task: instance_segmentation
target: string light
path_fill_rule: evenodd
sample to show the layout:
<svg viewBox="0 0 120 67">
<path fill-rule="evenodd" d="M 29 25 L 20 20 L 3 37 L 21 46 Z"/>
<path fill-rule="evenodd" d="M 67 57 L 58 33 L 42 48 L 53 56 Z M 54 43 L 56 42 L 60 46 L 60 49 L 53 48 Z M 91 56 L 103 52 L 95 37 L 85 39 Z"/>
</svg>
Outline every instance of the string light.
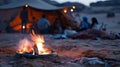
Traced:
<svg viewBox="0 0 120 67">
<path fill-rule="evenodd" d="M 77 6 L 72 6 L 73 9 L 77 8 L 75 7 Z"/>
<path fill-rule="evenodd" d="M 25 29 L 25 25 L 23 25 L 22 28 Z"/>
<path fill-rule="evenodd" d="M 67 10 L 65 8 L 64 13 L 67 13 Z"/>
<path fill-rule="evenodd" d="M 25 7 L 28 7 L 28 4 L 26 4 Z"/>
<path fill-rule="evenodd" d="M 73 12 L 75 10 L 72 9 L 69 11 Z"/>
</svg>

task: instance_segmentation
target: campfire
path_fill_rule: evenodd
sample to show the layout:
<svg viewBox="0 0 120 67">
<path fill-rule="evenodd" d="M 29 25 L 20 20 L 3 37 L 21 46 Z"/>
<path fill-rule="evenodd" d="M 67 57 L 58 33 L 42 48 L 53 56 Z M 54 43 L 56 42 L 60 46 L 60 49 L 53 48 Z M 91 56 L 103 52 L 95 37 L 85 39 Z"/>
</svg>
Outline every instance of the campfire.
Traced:
<svg viewBox="0 0 120 67">
<path fill-rule="evenodd" d="M 46 47 L 44 43 L 45 42 L 44 37 L 39 35 L 34 34 L 29 37 L 31 38 L 26 38 L 22 39 L 19 43 L 19 46 L 17 51 L 17 55 L 22 56 L 28 57 L 32 57 L 45 56 L 49 56 L 55 54 L 54 52 Z"/>
</svg>

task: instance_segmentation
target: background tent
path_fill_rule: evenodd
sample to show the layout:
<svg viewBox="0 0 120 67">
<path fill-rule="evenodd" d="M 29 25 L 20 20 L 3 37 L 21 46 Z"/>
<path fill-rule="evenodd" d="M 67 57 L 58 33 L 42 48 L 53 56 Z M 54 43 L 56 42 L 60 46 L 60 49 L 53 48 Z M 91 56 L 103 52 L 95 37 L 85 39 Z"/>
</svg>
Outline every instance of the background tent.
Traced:
<svg viewBox="0 0 120 67">
<path fill-rule="evenodd" d="M 1 24 L 0 28 L 2 26 L 4 27 L 0 29 L 4 30 L 3 29 L 5 30 L 7 27 L 7 31 L 8 29 L 10 30 L 14 30 L 18 32 L 20 32 L 22 29 L 20 15 L 22 8 L 22 7 L 27 6 L 29 7 L 25 7 L 28 9 L 28 21 L 29 19 L 27 26 L 28 31 L 30 29 L 30 25 L 33 24 L 34 24 L 40 19 L 43 14 L 47 15 L 47 19 L 49 20 L 51 24 L 54 22 L 55 18 L 60 18 L 63 23 L 63 28 L 65 28 L 65 25 L 68 24 L 68 19 L 70 19 L 67 15 L 63 13 L 63 9 L 66 7 L 57 7 L 49 4 L 41 0 L 17 0 L 17 1 L 7 4 L 0 6 L 0 19 L 1 17 L 0 22 L 1 20 L 0 24 L 1 22 L 0 26 Z M 34 17 L 35 18 L 35 22 L 34 23 L 32 22 L 33 20 L 32 18 Z"/>
</svg>

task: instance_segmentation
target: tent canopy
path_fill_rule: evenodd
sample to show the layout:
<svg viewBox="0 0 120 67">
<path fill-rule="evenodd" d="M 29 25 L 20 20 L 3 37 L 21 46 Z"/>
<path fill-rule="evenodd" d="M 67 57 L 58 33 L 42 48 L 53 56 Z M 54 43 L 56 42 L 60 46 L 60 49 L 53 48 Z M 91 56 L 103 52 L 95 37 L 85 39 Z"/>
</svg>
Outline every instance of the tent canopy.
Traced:
<svg viewBox="0 0 120 67">
<path fill-rule="evenodd" d="M 2 24 L 7 25 L 5 26 L 4 27 L 5 30 L 7 26 L 9 28 L 6 29 L 12 28 L 13 30 L 17 31 L 21 31 L 22 28 L 21 23 L 22 23 L 20 18 L 20 14 L 23 6 L 28 5 L 27 9 L 28 11 L 28 21 L 27 28 L 30 28 L 30 26 L 29 22 L 32 22 L 33 24 L 33 16 L 35 19 L 36 24 L 37 22 L 40 18 L 41 18 L 43 14 L 47 15 L 47 19 L 50 21 L 51 25 L 57 17 L 58 18 L 62 20 L 62 22 L 63 24 L 64 22 L 63 27 L 70 21 L 68 20 L 71 20 L 70 16 L 63 13 L 63 9 L 68 7 L 58 7 L 47 3 L 42 0 L 17 0 L 13 2 L 11 2 L 11 3 L 0 6 L 0 18 L 3 18 L 1 19 L 0 19 L 1 23 L 0 21 L 0 25 L 4 25 Z M 7 19 L 7 23 L 6 21 Z"/>
<path fill-rule="evenodd" d="M 47 10 L 55 10 L 64 8 L 66 7 L 58 7 L 47 3 L 41 0 L 17 0 L 17 1 L 7 4 L 0 6 L 0 9 L 9 9 L 13 8 L 22 7 L 26 5 L 26 4 L 31 7 L 38 9 Z"/>
</svg>

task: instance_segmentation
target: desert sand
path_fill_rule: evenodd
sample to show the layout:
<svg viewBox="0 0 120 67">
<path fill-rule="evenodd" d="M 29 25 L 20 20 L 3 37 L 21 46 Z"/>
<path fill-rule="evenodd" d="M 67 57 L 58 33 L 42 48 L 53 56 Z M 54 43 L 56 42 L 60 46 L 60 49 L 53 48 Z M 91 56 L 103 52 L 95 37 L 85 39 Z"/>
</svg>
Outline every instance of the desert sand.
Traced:
<svg viewBox="0 0 120 67">
<path fill-rule="evenodd" d="M 39 59 L 41 58 L 32 59 L 28 59 L 24 57 L 22 58 L 15 58 L 16 51 L 17 51 L 19 41 L 23 39 L 24 38 L 29 37 L 29 34 L 23 34 L 17 33 L 11 34 L 7 34 L 3 33 L 5 34 L 0 34 L 0 66 L 3 67 L 74 67 L 72 66 L 79 67 L 105 67 L 105 65 L 98 65 L 100 64 L 91 65 L 81 64 L 79 61 L 80 58 L 85 57 L 96 57 L 101 58 L 108 61 L 106 62 L 109 62 L 110 66 L 115 67 L 120 66 L 120 40 L 88 40 L 70 39 L 63 39 L 53 40 L 46 38 L 50 35 L 44 35 L 45 37 L 45 45 L 50 49 L 56 52 L 58 56 L 57 57 L 47 58 Z M 76 63 L 75 59 L 78 59 Z"/>
<path fill-rule="evenodd" d="M 86 40 L 78 39 L 48 39 L 49 35 L 44 35 L 45 37 L 45 46 L 46 46 L 50 49 L 56 52 L 57 54 L 57 56 L 50 58 L 43 58 L 29 59 L 24 57 L 20 58 L 16 58 L 15 56 L 19 45 L 18 43 L 25 38 L 27 38 L 31 35 L 28 34 L 14 33 L 1 33 L 0 36 L 0 67 L 110 67 L 108 66 L 115 67 L 119 67 L 120 65 L 120 41 L 119 39 L 113 40 L 94 40 L 90 39 Z M 83 16 L 87 16 L 90 23 L 92 17 L 96 17 L 98 19 L 99 23 L 103 23 L 107 25 L 107 30 L 105 31 L 109 33 L 111 32 L 116 33 L 114 34 L 120 33 L 120 21 L 119 16 L 120 18 L 120 13 L 116 13 L 115 16 L 115 17 L 108 18 L 106 17 L 106 13 L 100 14 L 89 14 L 79 13 L 80 16 L 75 18 L 79 23 L 79 18 L 80 20 Z M 99 58 L 103 60 L 104 64 L 87 64 L 81 63 L 81 58 L 85 58 L 84 57 L 90 58 L 94 58 L 95 57 Z"/>
</svg>

